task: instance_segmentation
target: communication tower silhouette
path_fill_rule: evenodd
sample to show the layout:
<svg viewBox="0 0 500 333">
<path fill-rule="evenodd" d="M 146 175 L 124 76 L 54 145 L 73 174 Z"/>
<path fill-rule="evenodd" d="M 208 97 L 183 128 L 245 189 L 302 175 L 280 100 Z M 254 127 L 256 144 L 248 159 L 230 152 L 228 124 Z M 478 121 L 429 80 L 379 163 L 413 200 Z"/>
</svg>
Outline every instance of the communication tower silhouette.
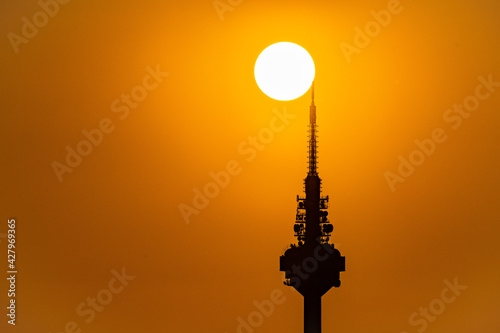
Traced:
<svg viewBox="0 0 500 333">
<path fill-rule="evenodd" d="M 308 163 L 308 172 L 304 182 L 305 197 L 297 196 L 297 210 L 294 231 L 298 241 L 298 245 L 292 244 L 280 258 L 280 270 L 285 272 L 285 285 L 292 286 L 304 297 L 304 333 L 321 333 L 321 297 L 332 287 L 340 287 L 340 272 L 345 270 L 345 259 L 329 240 L 334 226 L 329 222 L 327 209 L 330 197 L 321 197 L 321 180 L 318 175 L 317 168 L 317 142 L 316 107 L 314 101 L 314 81 L 312 87 L 312 102 L 310 108 Z"/>
</svg>

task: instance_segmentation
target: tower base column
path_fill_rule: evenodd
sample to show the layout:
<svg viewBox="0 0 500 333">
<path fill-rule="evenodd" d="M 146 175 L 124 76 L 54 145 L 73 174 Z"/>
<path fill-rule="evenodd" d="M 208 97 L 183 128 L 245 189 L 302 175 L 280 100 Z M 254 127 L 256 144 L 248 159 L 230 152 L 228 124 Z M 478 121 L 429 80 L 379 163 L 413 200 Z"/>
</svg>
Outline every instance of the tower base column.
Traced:
<svg viewBox="0 0 500 333">
<path fill-rule="evenodd" d="M 321 333 L 321 296 L 304 296 L 304 333 Z"/>
</svg>

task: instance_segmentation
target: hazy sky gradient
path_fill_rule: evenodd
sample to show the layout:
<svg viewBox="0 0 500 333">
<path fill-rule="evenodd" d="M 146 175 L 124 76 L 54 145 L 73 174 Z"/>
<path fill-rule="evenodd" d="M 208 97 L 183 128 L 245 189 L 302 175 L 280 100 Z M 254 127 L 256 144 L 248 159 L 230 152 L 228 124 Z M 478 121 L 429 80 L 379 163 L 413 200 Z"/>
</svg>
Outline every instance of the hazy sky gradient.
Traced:
<svg viewBox="0 0 500 333">
<path fill-rule="evenodd" d="M 323 194 L 330 196 L 333 241 L 346 258 L 346 272 L 341 273 L 342 286 L 323 297 L 323 332 L 416 332 L 422 325 L 411 326 L 408 317 L 441 296 L 445 279 L 468 287 L 426 328 L 425 332 L 499 332 L 500 290 L 499 193 L 500 87 L 479 90 L 490 93 L 457 129 L 455 121 L 445 120 L 446 111 L 475 93 L 481 76 L 500 83 L 500 2 L 487 0 L 471 1 L 402 0 L 386 26 L 373 33 L 369 45 L 356 44 L 356 29 L 374 20 L 372 11 L 388 10 L 388 1 L 244 1 L 220 17 L 211 1 L 72 1 L 60 5 L 59 11 L 15 52 L 7 34 L 22 35 L 23 17 L 30 19 L 42 8 L 37 1 L 5 1 L 0 4 L 2 41 L 1 54 L 1 215 L 0 234 L 7 232 L 7 218 L 17 218 L 18 315 L 16 328 L 6 324 L 7 282 L 1 283 L 1 332 L 64 332 L 65 324 L 74 320 L 83 332 L 237 332 L 238 317 L 245 318 L 277 288 L 286 299 L 254 332 L 302 332 L 302 298 L 293 288 L 284 286 L 278 258 L 292 241 L 297 194 L 302 194 L 306 165 L 306 140 L 310 94 L 289 102 L 274 101 L 260 91 L 253 78 L 253 66 L 260 52 L 273 42 L 288 41 L 302 45 L 315 60 L 317 120 L 319 125 L 319 174 L 323 181 Z M 427 139 L 440 127 L 448 138 L 392 192 L 384 173 L 397 173 L 401 155 L 406 159 L 418 148 L 414 141 Z M 178 208 L 182 204 L 193 206 L 194 189 L 201 189 L 233 159 L 241 170 L 187 225 Z M 112 128 L 82 161 L 59 181 L 52 163 L 66 164 L 67 145 L 74 149 L 85 137 L 82 131 L 97 129 L 104 118 Z M 88 323 L 75 309 L 105 288 L 123 267 L 134 278 Z M 284 109 L 295 117 L 249 161 L 249 136 L 257 136 Z M 144 83 L 144 77 L 157 68 L 169 76 L 146 78 L 147 96 L 132 108 L 119 99 Z M 0 237 L 1 269 L 6 270 L 6 240 Z M 340 44 L 356 46 L 359 51 L 346 58 Z"/>
</svg>

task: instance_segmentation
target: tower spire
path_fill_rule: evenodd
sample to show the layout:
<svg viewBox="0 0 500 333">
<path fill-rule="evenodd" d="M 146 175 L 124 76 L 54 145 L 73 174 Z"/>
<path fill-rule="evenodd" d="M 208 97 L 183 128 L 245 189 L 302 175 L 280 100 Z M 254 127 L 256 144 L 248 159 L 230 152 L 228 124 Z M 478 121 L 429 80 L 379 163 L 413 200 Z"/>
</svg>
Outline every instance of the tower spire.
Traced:
<svg viewBox="0 0 500 333">
<path fill-rule="evenodd" d="M 314 105 L 314 80 L 312 83 L 312 105 Z"/>
<path fill-rule="evenodd" d="M 316 168 L 317 160 L 317 151 L 316 128 L 316 107 L 314 101 L 314 80 L 312 86 L 312 100 L 310 108 L 310 113 L 309 136 L 309 160 L 308 162 L 309 166 L 308 175 L 317 175 L 317 166 Z"/>
</svg>

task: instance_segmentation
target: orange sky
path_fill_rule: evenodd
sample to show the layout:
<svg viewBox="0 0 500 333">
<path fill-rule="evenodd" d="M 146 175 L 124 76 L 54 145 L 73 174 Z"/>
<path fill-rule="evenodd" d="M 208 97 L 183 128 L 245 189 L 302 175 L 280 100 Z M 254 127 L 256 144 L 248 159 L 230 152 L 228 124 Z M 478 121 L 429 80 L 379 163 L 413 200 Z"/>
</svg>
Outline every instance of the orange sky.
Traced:
<svg viewBox="0 0 500 333">
<path fill-rule="evenodd" d="M 0 240 L 2 271 L 6 272 L 7 219 L 13 217 L 17 220 L 17 327 L 6 324 L 7 282 L 0 284 L 1 332 L 211 332 L 302 332 L 302 298 L 294 289 L 283 285 L 278 258 L 293 240 L 296 195 L 301 193 L 306 171 L 306 141 L 310 94 L 289 102 L 274 101 L 258 90 L 252 69 L 259 53 L 273 42 L 288 41 L 302 45 L 315 60 L 317 120 L 319 125 L 319 172 L 323 182 L 323 195 L 330 195 L 334 242 L 346 259 L 346 272 L 341 273 L 342 286 L 323 296 L 323 332 L 419 332 L 457 332 L 499 332 L 499 249 L 499 177 L 500 65 L 500 3 L 493 1 L 306 1 L 220 0 L 230 8 L 218 13 L 212 1 L 61 1 L 57 9 L 52 1 L 5 1 L 0 4 L 2 40 L 1 127 L 1 211 Z M 179 206 L 192 206 L 196 188 L 201 191 L 228 164 L 233 173 L 228 184 L 195 214 L 183 219 Z M 272 292 L 281 296 L 272 313 L 251 331 L 237 327 L 257 310 L 255 302 L 270 301 Z M 387 183 L 387 171 L 397 176 L 401 158 L 411 158 L 419 163 L 403 182 Z M 441 141 L 429 156 L 419 153 L 415 140 L 427 142 L 441 128 Z M 442 303 L 442 291 L 455 280 L 466 287 L 451 303 Z M 418 312 L 431 305 L 439 309 L 431 321 Z M 68 147 L 87 154 L 80 159 L 66 160 Z M 86 302 L 97 297 L 107 303 L 93 312 Z M 269 138 L 262 134 L 272 123 L 284 125 Z M 474 111 L 453 112 L 453 105 L 465 104 Z M 135 279 L 118 282 L 123 270 Z M 34 16 L 40 26 L 31 31 L 23 17 L 32 25 Z M 279 123 L 274 117 L 285 112 L 290 115 Z M 85 131 L 97 144 L 87 145 Z M 38 13 L 44 5 L 53 16 Z"/>
</svg>

